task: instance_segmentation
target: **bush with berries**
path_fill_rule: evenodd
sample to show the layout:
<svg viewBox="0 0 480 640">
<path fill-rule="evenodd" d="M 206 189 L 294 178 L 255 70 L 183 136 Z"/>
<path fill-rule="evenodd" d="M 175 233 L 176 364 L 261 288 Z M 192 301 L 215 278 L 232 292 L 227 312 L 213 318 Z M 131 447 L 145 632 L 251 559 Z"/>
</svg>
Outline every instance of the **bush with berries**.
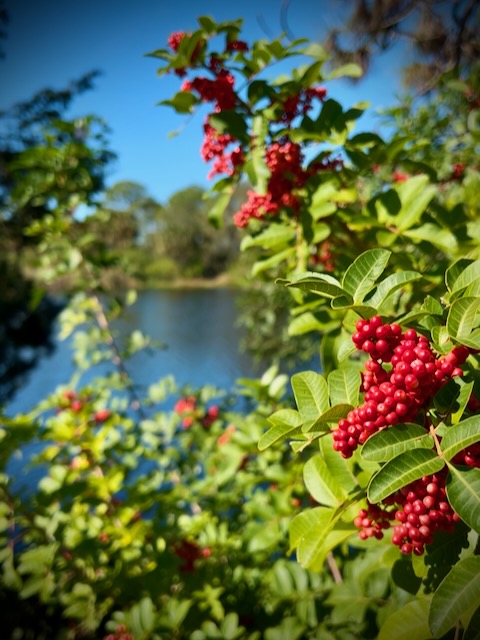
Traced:
<svg viewBox="0 0 480 640">
<path fill-rule="evenodd" d="M 290 300 L 289 337 L 307 336 L 320 354 L 321 370 L 294 373 L 288 392 L 286 376 L 271 366 L 259 380 L 245 380 L 232 396 L 207 387 L 178 389 L 169 377 L 144 389 L 128 376 L 128 359 L 152 343 L 138 331 L 125 341 L 115 332 L 115 319 L 134 299 L 133 293 L 108 297 L 101 285 L 102 263 L 78 241 L 71 205 L 85 200 L 75 191 L 52 201 L 52 213 L 25 230 L 36 237 L 45 279 L 75 274 L 76 292 L 61 316 L 61 337 L 74 336 L 75 377 L 26 416 L 1 417 L 0 537 L 2 628 L 10 638 L 177 640 L 327 640 L 475 639 L 480 619 L 480 394 L 479 107 L 480 88 L 475 70 L 448 77 L 432 99 L 418 108 L 408 100 L 385 114 L 392 136 L 354 130 L 368 105 L 361 102 L 345 109 L 335 98 L 336 83 L 362 73 L 354 63 L 332 69 L 322 46 L 303 40 L 243 41 L 240 20 L 221 23 L 202 16 L 195 31 L 173 33 L 164 47 L 151 53 L 179 84 L 178 92 L 162 104 L 186 115 L 203 111 L 201 157 L 210 164 L 212 221 L 219 225 L 237 188 L 247 182 L 246 199 L 232 216 L 243 234 L 242 249 L 254 253 L 252 279 L 274 282 Z M 44 183 L 23 183 L 20 176 L 16 197 L 43 195 Z M 18 453 L 28 457 L 28 487 L 22 487 Z M 287 73 L 272 79 L 270 66 L 280 62 Z M 97 364 L 109 367 L 107 374 L 92 379 Z M 272 312 L 273 301 L 266 295 L 263 306 Z M 104 254 L 105 265 L 118 258 Z"/>
<path fill-rule="evenodd" d="M 163 103 L 181 113 L 193 113 L 205 103 L 212 105 L 204 124 L 203 160 L 214 162 L 209 177 L 223 176 L 212 188 L 212 194 L 221 194 L 212 209 L 212 218 L 219 219 L 237 185 L 246 180 L 250 187 L 244 204 L 234 215 L 235 224 L 245 230 L 243 249 L 258 252 L 252 275 L 273 279 L 291 292 L 290 336 L 310 334 L 320 351 L 322 370 L 295 374 L 291 381 L 295 406 L 281 408 L 269 418 L 270 426 L 258 441 L 261 452 L 287 446 L 303 464 L 304 482 L 313 504 L 302 508 L 289 527 L 290 547 L 301 566 L 323 572 L 328 569 L 338 582 L 329 598 L 339 625 L 355 618 L 360 629 L 354 637 L 407 638 L 474 637 L 480 614 L 478 535 L 480 531 L 480 377 L 480 263 L 477 196 L 480 180 L 478 159 L 479 113 L 470 96 L 479 94 L 478 69 L 465 69 L 446 77 L 435 95 L 418 108 L 411 99 L 383 114 L 393 133 L 387 140 L 374 133 L 353 131 L 367 104 L 357 104 L 345 110 L 335 99 L 335 80 L 344 75 L 357 76 L 361 71 L 352 63 L 329 71 L 325 49 L 309 42 L 261 41 L 236 48 L 241 22 L 216 24 L 208 18 L 199 18 L 199 30 L 182 35 L 181 46 L 151 53 L 164 62 L 160 73 L 182 70 L 180 92 Z M 371 597 L 358 604 L 359 589 L 352 584 L 352 568 L 358 562 L 369 577 L 383 567 L 389 574 L 380 597 L 386 597 L 372 629 Z M 290 74 L 269 78 L 270 64 L 288 62 L 295 55 Z M 404 605 L 392 609 L 386 593 L 403 593 Z"/>
</svg>

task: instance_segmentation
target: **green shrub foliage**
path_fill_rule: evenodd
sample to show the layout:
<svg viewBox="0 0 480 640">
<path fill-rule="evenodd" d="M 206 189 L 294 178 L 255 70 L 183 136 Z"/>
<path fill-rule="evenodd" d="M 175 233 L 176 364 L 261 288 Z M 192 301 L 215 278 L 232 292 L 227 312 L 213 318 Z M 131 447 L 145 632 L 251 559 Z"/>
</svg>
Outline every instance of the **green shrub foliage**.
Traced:
<svg viewBox="0 0 480 640">
<path fill-rule="evenodd" d="M 237 189 L 249 185 L 232 218 L 243 231 L 242 250 L 256 252 L 251 277 L 268 279 L 289 294 L 289 337 L 308 336 L 321 353 L 321 370 L 296 373 L 289 381 L 272 366 L 260 380 L 244 380 L 235 397 L 244 397 L 246 410 L 239 410 L 234 398 L 213 389 L 177 389 L 169 377 L 141 392 L 128 375 L 128 357 L 152 345 L 138 330 L 125 343 L 118 340 L 110 322 L 133 297 L 99 298 L 103 262 L 93 261 L 86 242 L 69 247 L 65 228 L 75 224 L 58 197 L 58 211 L 28 228 L 48 241 L 42 246 L 52 276 L 75 271 L 78 292 L 62 315 L 62 336 L 75 332 L 77 376 L 28 415 L 4 418 L 1 461 L 2 595 L 10 637 L 141 639 L 387 639 L 476 638 L 480 606 L 478 535 L 480 531 L 480 310 L 478 74 L 446 76 L 437 92 L 419 110 L 411 100 L 385 114 L 393 132 L 389 139 L 354 129 L 367 104 L 344 107 L 334 98 L 337 78 L 361 74 L 353 63 L 325 75 L 325 49 L 308 41 L 264 40 L 248 44 L 240 38 L 241 21 L 219 23 L 202 16 L 195 32 L 171 34 L 167 47 L 150 53 L 162 63 L 159 72 L 179 75 L 179 91 L 163 104 L 185 115 L 207 106 L 201 152 L 212 179 L 210 218 L 219 225 Z M 12 468 L 16 451 L 32 452 L 33 490 L 20 487 Z M 103 360 L 112 362 L 112 373 L 83 386 L 81 375 Z M 290 72 L 272 79 L 269 68 L 278 61 Z"/>
</svg>

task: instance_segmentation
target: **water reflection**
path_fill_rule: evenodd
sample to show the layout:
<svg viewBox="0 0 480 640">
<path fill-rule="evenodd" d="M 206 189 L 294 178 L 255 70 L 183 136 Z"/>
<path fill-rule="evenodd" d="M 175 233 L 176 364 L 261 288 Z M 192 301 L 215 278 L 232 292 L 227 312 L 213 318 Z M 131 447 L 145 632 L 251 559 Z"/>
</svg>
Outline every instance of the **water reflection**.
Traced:
<svg viewBox="0 0 480 640">
<path fill-rule="evenodd" d="M 210 384 L 229 390 L 239 377 L 251 377 L 260 373 L 248 355 L 239 352 L 240 331 L 236 325 L 237 310 L 234 291 L 223 289 L 211 290 L 160 290 L 140 292 L 137 301 L 115 325 L 121 339 L 137 329 L 166 345 L 166 349 L 136 355 L 128 364 L 130 375 L 137 384 L 148 385 L 166 375 L 172 374 L 179 385 L 190 384 L 195 387 Z M 9 414 L 29 411 L 47 395 L 53 392 L 58 385 L 67 384 L 74 372 L 72 360 L 72 339 L 61 342 L 56 340 L 56 348 L 52 355 L 43 359 L 30 377 L 29 381 L 6 408 Z M 99 366 L 85 376 L 84 382 L 105 372 L 105 366 Z"/>
</svg>

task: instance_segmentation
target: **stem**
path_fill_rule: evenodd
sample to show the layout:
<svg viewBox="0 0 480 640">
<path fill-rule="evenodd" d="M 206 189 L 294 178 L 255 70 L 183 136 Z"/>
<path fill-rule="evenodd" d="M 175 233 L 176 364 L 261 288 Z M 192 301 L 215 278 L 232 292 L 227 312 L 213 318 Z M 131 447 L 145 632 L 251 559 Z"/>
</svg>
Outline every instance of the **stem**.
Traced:
<svg viewBox="0 0 480 640">
<path fill-rule="evenodd" d="M 99 327 L 105 334 L 105 340 L 112 353 L 112 361 L 114 365 L 118 370 L 127 387 L 131 399 L 130 406 L 137 411 L 142 419 L 146 419 L 140 399 L 137 394 L 121 355 L 119 348 L 114 338 L 101 301 L 97 294 L 92 292 L 91 295 L 94 302 L 95 302 L 94 311 L 95 318 Z"/>
<path fill-rule="evenodd" d="M 456 624 L 455 631 L 454 640 L 460 640 L 462 635 L 462 629 L 461 625 L 459 621 L 458 620 Z"/>
<path fill-rule="evenodd" d="M 435 432 L 435 427 L 432 425 L 430 425 L 430 433 L 434 440 L 436 451 L 439 457 L 443 457 L 443 453 L 440 446 L 440 442 Z"/>
<path fill-rule="evenodd" d="M 343 582 L 342 576 L 332 552 L 329 552 L 326 558 L 329 569 L 336 584 L 339 584 Z"/>
</svg>

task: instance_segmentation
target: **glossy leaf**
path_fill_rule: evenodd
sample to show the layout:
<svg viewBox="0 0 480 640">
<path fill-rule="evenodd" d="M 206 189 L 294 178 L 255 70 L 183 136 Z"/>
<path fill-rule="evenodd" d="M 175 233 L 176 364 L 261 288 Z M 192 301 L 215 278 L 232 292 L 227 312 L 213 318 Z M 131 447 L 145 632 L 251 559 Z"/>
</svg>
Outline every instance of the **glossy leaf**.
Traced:
<svg viewBox="0 0 480 640">
<path fill-rule="evenodd" d="M 383 249 L 371 249 L 358 256 L 345 273 L 342 282 L 342 286 L 348 294 L 350 294 L 355 302 L 362 302 L 367 294 L 373 287 L 376 281 L 383 272 L 391 255 L 391 252 Z"/>
<path fill-rule="evenodd" d="M 456 293 L 468 287 L 476 281 L 480 280 L 480 260 L 476 260 L 469 264 L 460 272 L 453 282 L 450 288 L 452 294 Z"/>
<path fill-rule="evenodd" d="M 303 433 L 309 432 L 313 430 L 326 430 L 331 423 L 337 423 L 341 418 L 346 418 L 348 414 L 353 408 L 353 406 L 349 404 L 337 404 L 324 412 L 314 420 L 311 419 L 305 422 L 302 428 Z"/>
<path fill-rule="evenodd" d="M 350 367 L 348 368 L 336 369 L 329 374 L 327 380 L 330 398 L 332 405 L 343 403 L 356 406 L 358 403 L 361 380 L 360 373 L 357 369 Z"/>
<path fill-rule="evenodd" d="M 410 178 L 406 181 L 394 187 L 397 192 L 401 202 L 401 208 L 398 214 L 393 218 L 392 223 L 401 231 L 409 229 L 418 222 L 436 192 L 435 186 L 429 184 L 429 178 L 425 175 L 419 175 Z"/>
<path fill-rule="evenodd" d="M 313 422 L 322 414 L 329 409 L 328 389 L 327 384 L 323 376 L 313 371 L 308 371 L 295 374 L 291 377 L 291 382 L 295 398 L 300 415 L 304 422 Z"/>
<path fill-rule="evenodd" d="M 386 299 L 396 291 L 409 283 L 419 279 L 423 276 L 417 272 L 413 271 L 403 271 L 392 274 L 379 283 L 373 295 L 368 300 L 368 304 L 377 309 L 386 301 Z"/>
<path fill-rule="evenodd" d="M 362 77 L 363 73 L 361 66 L 355 63 L 348 63 L 335 69 L 326 77 L 330 80 L 336 78 L 345 77 L 345 76 L 349 77 L 358 78 Z"/>
<path fill-rule="evenodd" d="M 480 442 L 480 415 L 474 415 L 453 426 L 448 428 L 442 440 L 441 445 L 442 453 L 446 460 L 450 460 L 460 451 L 477 442 Z"/>
<path fill-rule="evenodd" d="M 295 238 L 295 233 L 289 226 L 273 223 L 256 236 L 245 236 L 241 243 L 241 250 L 243 251 L 253 246 L 259 246 L 265 249 L 272 249 L 280 247 L 287 244 Z"/>
<path fill-rule="evenodd" d="M 338 507 L 348 495 L 330 471 L 322 456 L 316 455 L 308 460 L 304 467 L 303 474 L 305 484 L 312 497 L 320 504 L 332 507 Z"/>
<path fill-rule="evenodd" d="M 372 478 L 367 489 L 367 495 L 370 502 L 377 503 L 403 487 L 420 478 L 426 475 L 430 475 L 439 471 L 443 468 L 445 461 L 437 455 L 434 451 L 427 449 L 415 449 L 410 451 L 406 451 L 384 465 Z"/>
<path fill-rule="evenodd" d="M 425 598 L 419 598 L 407 604 L 396 611 L 386 619 L 381 628 L 378 636 L 378 640 L 431 640 L 431 634 L 428 623 L 428 616 L 430 601 Z"/>
<path fill-rule="evenodd" d="M 480 298 L 468 297 L 455 300 L 451 306 L 447 318 L 447 325 L 448 334 L 453 338 L 458 338 L 467 337 L 479 324 L 478 312 L 480 308 Z"/>
<path fill-rule="evenodd" d="M 313 331 L 319 331 L 324 327 L 311 312 L 305 312 L 292 320 L 289 325 L 288 329 L 288 333 L 290 336 L 301 335 Z"/>
<path fill-rule="evenodd" d="M 289 532 L 290 550 L 295 549 L 305 537 L 309 535 L 313 532 L 320 538 L 319 534 L 330 522 L 334 513 L 333 509 L 325 507 L 317 507 L 305 510 L 293 518 L 289 526 Z"/>
<path fill-rule="evenodd" d="M 467 524 L 478 533 L 480 533 L 480 469 L 474 467 L 460 466 L 453 465 L 449 463 L 449 474 L 447 478 L 446 487 L 447 496 L 451 505 L 461 518 Z"/>
<path fill-rule="evenodd" d="M 343 458 L 333 449 L 331 435 L 327 435 L 319 439 L 319 446 L 320 454 L 330 472 L 336 480 L 348 494 L 358 488 L 357 479 L 353 473 L 351 461 Z"/>
<path fill-rule="evenodd" d="M 283 280 L 277 280 L 277 282 L 286 284 L 286 286 L 298 288 L 317 293 L 328 298 L 333 298 L 341 295 L 345 295 L 345 291 L 336 279 L 326 274 L 312 273 L 306 273 L 291 281 Z"/>
<path fill-rule="evenodd" d="M 262 451 L 268 448 L 277 442 L 298 431 L 302 423 L 302 419 L 297 411 L 290 409 L 281 409 L 273 414 L 268 420 L 273 426 L 265 432 L 258 442 L 258 449 Z"/>
<path fill-rule="evenodd" d="M 325 557 L 324 549 L 324 545 L 326 537 L 333 527 L 333 510 L 322 507 L 303 512 L 294 518 L 289 528 L 290 534 L 290 544 L 291 548 L 296 548 L 297 559 L 300 565 L 305 568 L 311 568 L 315 570 L 320 570 Z"/>
<path fill-rule="evenodd" d="M 451 231 L 431 223 L 427 223 L 420 226 L 404 231 L 403 235 L 414 240 L 427 241 L 434 246 L 439 248 L 442 252 L 453 254 L 457 251 L 458 245 L 456 237 Z"/>
<path fill-rule="evenodd" d="M 398 424 L 393 427 L 385 429 L 369 437 L 361 449 L 361 454 L 364 459 L 368 461 L 381 462 L 391 460 L 402 453 L 417 448 L 432 449 L 434 443 L 433 439 L 425 428 L 417 424 L 409 423 Z"/>
<path fill-rule="evenodd" d="M 441 638 L 449 629 L 453 628 L 462 615 L 470 609 L 480 605 L 480 557 L 468 557 L 460 561 L 452 569 L 439 586 L 433 596 L 429 613 L 429 624 L 431 631 L 435 638 Z"/>
</svg>

